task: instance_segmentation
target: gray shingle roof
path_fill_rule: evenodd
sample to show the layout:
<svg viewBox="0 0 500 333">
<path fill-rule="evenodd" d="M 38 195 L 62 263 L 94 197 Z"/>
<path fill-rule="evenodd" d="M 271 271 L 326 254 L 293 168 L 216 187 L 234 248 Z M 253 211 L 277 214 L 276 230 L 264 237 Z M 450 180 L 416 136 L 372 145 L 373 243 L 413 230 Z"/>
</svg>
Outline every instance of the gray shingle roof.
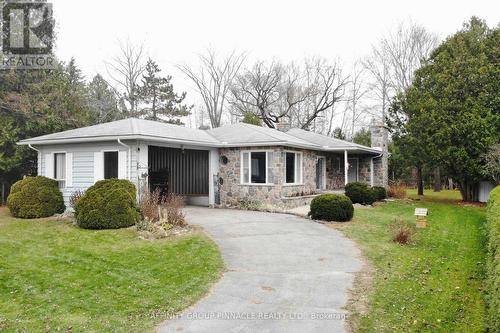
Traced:
<svg viewBox="0 0 500 333">
<path fill-rule="evenodd" d="M 226 145 L 235 146 L 244 146 L 249 144 L 256 145 L 286 145 L 304 148 L 317 149 L 320 147 L 312 143 L 299 138 L 277 130 L 249 124 L 242 123 L 238 123 L 209 130 L 208 132 L 222 143 Z"/>
<path fill-rule="evenodd" d="M 153 121 L 134 118 L 120 120 L 46 135 L 20 141 L 19 144 L 35 144 L 40 145 L 79 142 L 90 142 L 109 141 L 118 139 L 135 139 L 156 140 L 175 143 L 199 145 L 214 147 L 235 147 L 268 146 L 275 145 L 326 151 L 343 150 L 377 153 L 378 150 L 327 136 L 299 129 L 292 129 L 287 132 L 283 132 L 273 129 L 242 123 L 229 125 L 209 130 L 201 130 Z"/>
<path fill-rule="evenodd" d="M 215 144 L 219 142 L 205 131 L 169 124 L 148 120 L 132 118 L 125 119 L 101 124 L 70 130 L 41 136 L 21 141 L 20 144 L 41 144 L 60 143 L 66 140 L 70 141 L 74 140 L 89 141 L 101 141 L 105 139 L 119 138 L 124 139 L 151 138 L 172 139 L 172 141 L 183 141 L 197 143 Z"/>
<path fill-rule="evenodd" d="M 341 150 L 345 149 L 352 150 L 368 150 L 378 152 L 378 150 L 373 148 L 368 147 L 354 143 L 338 139 L 325 135 L 296 128 L 292 128 L 286 132 L 287 134 L 315 144 L 320 146 L 324 150 Z"/>
</svg>

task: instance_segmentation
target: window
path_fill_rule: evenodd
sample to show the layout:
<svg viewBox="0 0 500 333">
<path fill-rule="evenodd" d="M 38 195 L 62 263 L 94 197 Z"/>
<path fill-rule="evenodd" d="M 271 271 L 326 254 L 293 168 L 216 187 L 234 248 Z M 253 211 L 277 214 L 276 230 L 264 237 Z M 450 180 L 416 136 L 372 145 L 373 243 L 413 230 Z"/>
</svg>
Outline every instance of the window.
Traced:
<svg viewBox="0 0 500 333">
<path fill-rule="evenodd" d="M 118 153 L 117 151 L 113 151 L 111 152 L 104 152 L 104 179 L 117 178 L 118 178 Z"/>
<path fill-rule="evenodd" d="M 271 152 L 242 152 L 242 184 L 266 184 L 272 182 L 272 169 L 268 169 L 268 162 L 270 166 L 272 164 L 271 159 Z"/>
<path fill-rule="evenodd" d="M 64 153 L 55 153 L 54 156 L 54 179 L 58 182 L 59 188 L 64 188 L 65 186 L 66 174 L 66 154 Z"/>
<path fill-rule="evenodd" d="M 302 183 L 302 153 L 286 152 L 285 155 L 285 184 L 298 184 Z"/>
</svg>

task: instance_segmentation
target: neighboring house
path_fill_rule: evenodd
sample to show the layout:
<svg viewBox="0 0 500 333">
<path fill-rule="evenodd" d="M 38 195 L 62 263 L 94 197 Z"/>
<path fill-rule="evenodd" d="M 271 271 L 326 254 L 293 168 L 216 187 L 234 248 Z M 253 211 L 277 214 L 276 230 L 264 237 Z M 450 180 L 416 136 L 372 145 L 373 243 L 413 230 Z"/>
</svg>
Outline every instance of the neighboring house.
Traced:
<svg viewBox="0 0 500 333">
<path fill-rule="evenodd" d="M 380 186 L 387 186 L 388 176 L 387 130 L 382 126 L 372 126 L 372 148 L 299 129 L 291 129 L 286 132 L 242 123 L 222 127 L 210 130 L 200 130 L 146 120 L 131 118 L 108 123 L 51 134 L 21 141 L 20 145 L 27 145 L 38 152 L 38 174 L 58 180 L 67 205 L 72 193 L 78 190 L 85 190 L 99 180 L 116 177 L 130 180 L 139 188 L 159 188 L 163 191 L 183 194 L 190 204 L 233 206 L 244 200 L 258 201 L 273 206 L 293 206 L 304 204 L 313 194 L 324 191 L 341 190 L 348 182 L 361 181 Z"/>
</svg>

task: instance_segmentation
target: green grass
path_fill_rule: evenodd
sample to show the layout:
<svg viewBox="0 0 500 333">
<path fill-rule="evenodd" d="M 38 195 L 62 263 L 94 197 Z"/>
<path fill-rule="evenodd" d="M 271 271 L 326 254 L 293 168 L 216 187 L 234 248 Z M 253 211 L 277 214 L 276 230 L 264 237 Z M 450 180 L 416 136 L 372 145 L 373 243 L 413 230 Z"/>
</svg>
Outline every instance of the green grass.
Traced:
<svg viewBox="0 0 500 333">
<path fill-rule="evenodd" d="M 461 196 L 460 191 L 456 190 L 443 190 L 439 192 L 434 192 L 433 190 L 425 189 L 423 199 L 432 201 L 451 202 L 461 201 L 462 200 Z M 409 198 L 416 199 L 420 197 L 417 194 L 417 189 L 408 189 L 407 192 Z"/>
<path fill-rule="evenodd" d="M 36 220 L 21 220 L 10 217 L 7 208 L 0 208 L 0 331 L 13 332 L 71 331 L 78 332 L 140 332 L 153 330 L 155 325 L 166 319 L 167 313 L 175 313 L 189 306 L 208 292 L 212 283 L 218 279 L 223 268 L 223 263 L 217 246 L 204 235 L 199 234 L 163 240 L 148 241 L 139 239 L 134 231 L 129 229 L 98 231 L 80 229 L 63 220 L 40 219 Z"/>
<path fill-rule="evenodd" d="M 486 241 L 484 232 L 485 212 L 483 208 L 458 206 L 456 202 L 459 198 L 455 191 L 444 191 L 438 194 L 428 191 L 421 201 L 401 201 L 384 203 L 372 209 L 356 209 L 354 221 L 336 227 L 358 243 L 375 268 L 373 286 L 368 312 L 361 316 L 355 314 L 353 318 L 359 325 L 359 332 L 484 332 L 484 321 L 485 309 L 481 290 L 485 276 L 485 247 Z M 416 245 L 402 246 L 391 241 L 390 225 L 399 219 L 415 222 L 414 211 L 415 207 L 425 207 L 429 209 L 428 228 L 418 230 Z"/>
</svg>

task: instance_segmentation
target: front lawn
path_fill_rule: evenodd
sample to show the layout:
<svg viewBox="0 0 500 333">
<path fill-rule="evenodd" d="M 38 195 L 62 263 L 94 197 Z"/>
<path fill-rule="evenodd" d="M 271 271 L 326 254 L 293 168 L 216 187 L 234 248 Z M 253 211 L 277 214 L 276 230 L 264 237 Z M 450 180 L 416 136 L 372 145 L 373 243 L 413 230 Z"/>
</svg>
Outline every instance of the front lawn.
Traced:
<svg viewBox="0 0 500 333">
<path fill-rule="evenodd" d="M 456 191 L 444 191 L 438 194 L 427 190 L 421 201 L 400 201 L 383 203 L 372 209 L 356 209 L 354 221 L 334 226 L 356 241 L 375 268 L 373 286 L 368 312 L 364 315 L 354 314 L 353 319 L 359 326 L 359 332 L 483 332 L 485 310 L 481 288 L 485 274 L 485 250 L 486 241 L 484 232 L 485 210 L 481 208 L 458 206 Z M 428 228 L 418 230 L 416 245 L 400 246 L 390 240 L 390 225 L 399 219 L 415 222 L 414 211 L 415 207 L 425 207 L 429 209 Z"/>
<path fill-rule="evenodd" d="M 12 218 L 6 208 L 0 208 L 0 331 L 45 332 L 53 331 L 90 332 L 141 332 L 151 330 L 169 314 L 177 312 L 192 304 L 208 292 L 212 283 L 218 279 L 223 268 L 223 263 L 218 249 L 214 243 L 201 233 L 170 240 L 147 241 L 139 239 L 134 231 L 129 229 L 98 231 L 80 229 L 63 220 L 44 219 L 34 220 L 23 220 Z"/>
</svg>

